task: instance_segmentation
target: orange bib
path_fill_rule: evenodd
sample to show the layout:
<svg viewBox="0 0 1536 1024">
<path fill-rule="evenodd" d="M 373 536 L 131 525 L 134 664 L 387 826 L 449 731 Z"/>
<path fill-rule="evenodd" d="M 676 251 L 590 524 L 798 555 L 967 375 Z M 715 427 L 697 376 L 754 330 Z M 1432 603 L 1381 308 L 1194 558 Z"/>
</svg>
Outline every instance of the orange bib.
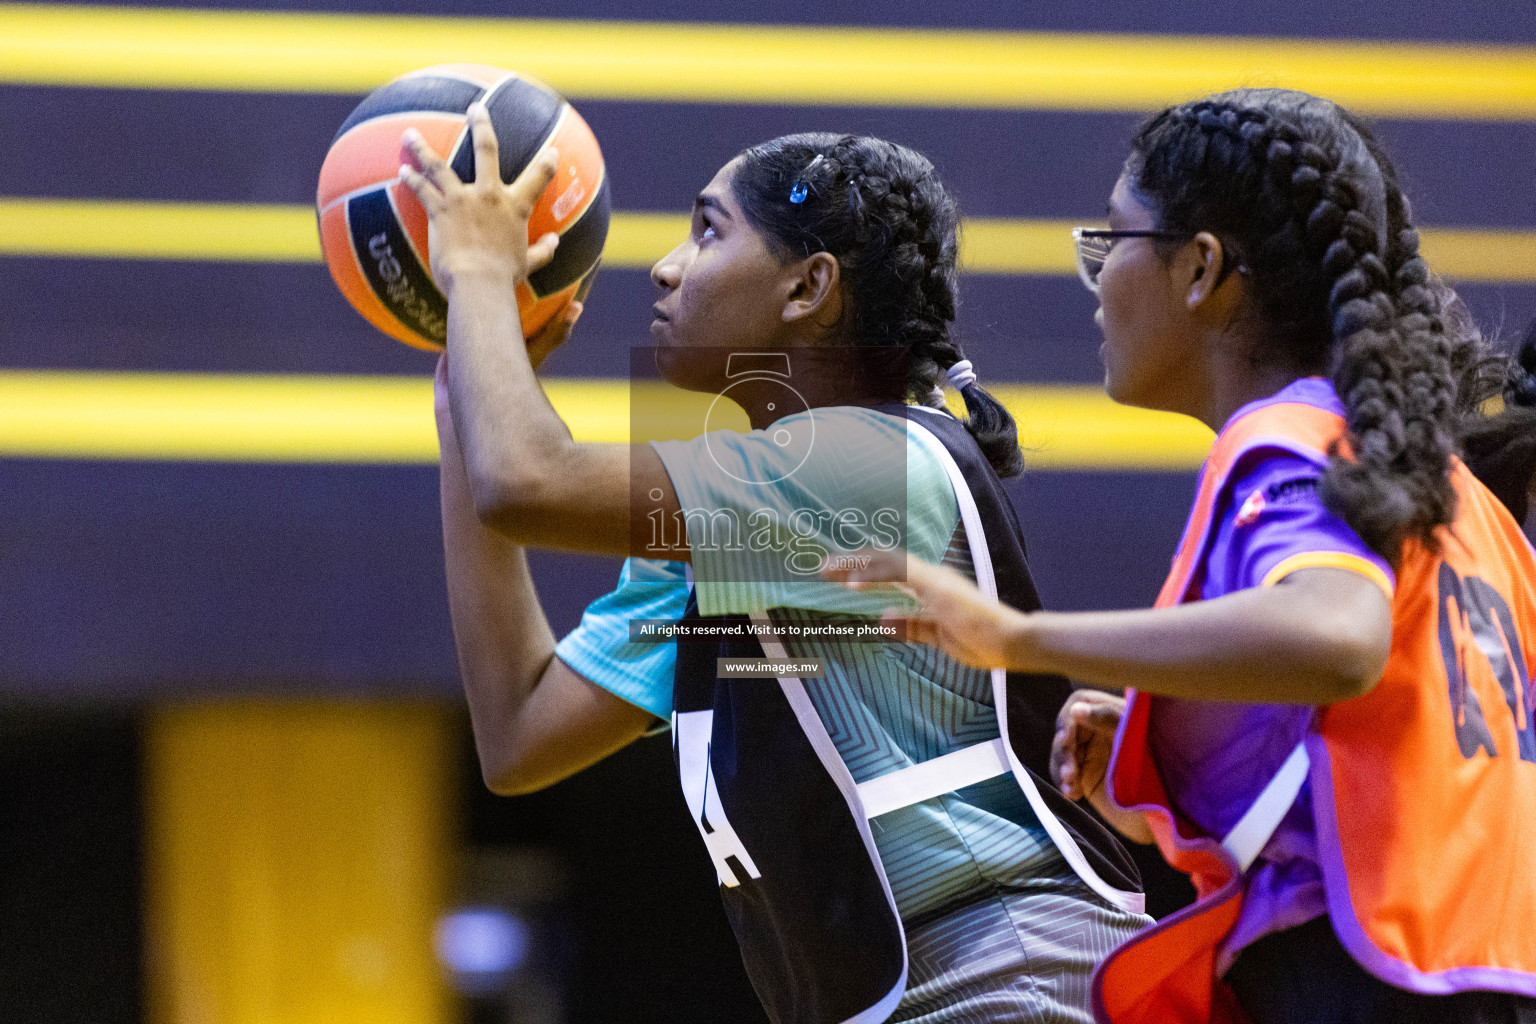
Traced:
<svg viewBox="0 0 1536 1024">
<path fill-rule="evenodd" d="M 1536 642 L 1536 558 L 1513 518 L 1457 459 L 1450 474 L 1457 497 L 1456 521 L 1438 531 L 1438 555 L 1412 541 L 1404 547 L 1393 605 L 1392 649 L 1382 678 L 1368 694 L 1321 708 L 1305 743 L 1328 912 L 1342 944 L 1365 969 L 1390 984 L 1430 995 L 1482 988 L 1536 996 L 1536 722 L 1533 718 L 1530 649 Z M 1200 899 L 1119 947 L 1099 966 L 1094 985 L 1094 1013 L 1101 1024 L 1199 1024 L 1245 1020 L 1230 991 L 1215 974 L 1216 950 L 1242 913 L 1243 875 L 1222 845 L 1173 811 L 1146 741 L 1153 701 L 1131 689 L 1109 770 L 1110 794 L 1119 806 L 1143 810 L 1165 859 L 1191 876 Z M 1197 582 L 1235 468 L 1265 451 L 1293 452 L 1321 465 L 1344 434 L 1344 421 L 1332 412 L 1300 401 L 1261 405 L 1223 429 L 1202 472 L 1195 503 L 1157 608 L 1198 599 Z"/>
</svg>

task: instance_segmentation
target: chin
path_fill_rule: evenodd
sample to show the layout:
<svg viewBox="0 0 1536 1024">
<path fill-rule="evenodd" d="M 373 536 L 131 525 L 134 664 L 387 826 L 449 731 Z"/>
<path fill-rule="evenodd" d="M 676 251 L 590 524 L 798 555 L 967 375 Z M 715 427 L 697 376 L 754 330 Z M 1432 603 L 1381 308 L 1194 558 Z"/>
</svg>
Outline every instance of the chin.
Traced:
<svg viewBox="0 0 1536 1024">
<path fill-rule="evenodd" d="M 1118 403 L 1123 401 L 1124 388 L 1121 379 L 1114 373 L 1113 369 L 1106 364 L 1102 380 L 1102 387 L 1107 396 Z"/>
<path fill-rule="evenodd" d="M 655 356 L 657 369 L 667 383 L 684 390 L 706 393 L 718 393 L 728 382 L 725 373 L 725 355 L 714 348 L 695 348 L 679 343 L 673 336 L 657 337 Z"/>
<path fill-rule="evenodd" d="M 1139 395 L 1134 386 L 1123 378 L 1106 369 L 1103 385 L 1106 395 L 1115 402 L 1122 405 L 1146 407 L 1145 396 Z"/>
</svg>

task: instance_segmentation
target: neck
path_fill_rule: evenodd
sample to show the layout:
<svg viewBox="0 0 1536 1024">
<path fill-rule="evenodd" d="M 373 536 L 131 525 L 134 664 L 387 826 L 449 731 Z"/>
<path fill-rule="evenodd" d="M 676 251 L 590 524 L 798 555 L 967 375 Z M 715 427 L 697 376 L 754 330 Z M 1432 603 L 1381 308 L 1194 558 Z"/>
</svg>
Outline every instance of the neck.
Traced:
<svg viewBox="0 0 1536 1024">
<path fill-rule="evenodd" d="M 1218 433 L 1236 411 L 1251 402 L 1271 396 L 1306 374 L 1294 367 L 1266 366 L 1253 366 L 1244 359 L 1241 366 L 1217 369 L 1205 409 L 1197 417 L 1214 431 Z"/>
<path fill-rule="evenodd" d="M 788 378 L 756 374 L 729 387 L 729 395 L 746 412 L 753 429 L 764 429 L 785 416 L 819 407 L 842 406 L 872 407 L 903 400 L 906 388 L 906 352 L 901 349 L 876 349 L 865 347 L 815 347 L 789 348 L 790 373 Z"/>
</svg>

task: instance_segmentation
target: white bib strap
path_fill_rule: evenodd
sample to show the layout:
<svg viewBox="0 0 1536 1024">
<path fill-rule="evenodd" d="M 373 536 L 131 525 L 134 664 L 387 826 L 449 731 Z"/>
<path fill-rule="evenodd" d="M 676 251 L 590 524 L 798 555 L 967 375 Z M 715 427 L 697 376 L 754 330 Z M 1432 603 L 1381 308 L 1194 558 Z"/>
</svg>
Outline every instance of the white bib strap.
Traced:
<svg viewBox="0 0 1536 1024">
<path fill-rule="evenodd" d="M 810 699 L 802 678 L 780 677 L 779 684 L 808 741 L 849 806 L 851 820 L 855 823 L 870 859 L 877 873 L 888 904 L 902 936 L 902 968 L 898 981 L 880 1002 L 841 1022 L 841 1024 L 882 1024 L 894 1013 L 906 990 L 910 966 L 907 953 L 906 934 L 888 877 L 870 828 L 867 815 L 861 818 L 858 813 L 860 806 L 859 789 Z M 773 659 L 788 660 L 782 643 L 769 632 L 759 638 L 764 654 Z M 768 627 L 772 624 L 764 609 L 751 612 L 751 619 L 760 626 Z"/>
<path fill-rule="evenodd" d="M 1019 785 L 1035 814 L 1069 865 L 1086 884 L 1107 901 L 1129 913 L 1144 913 L 1145 898 L 1142 892 L 1118 890 L 1096 872 L 1070 833 L 1055 816 L 1044 800 L 1029 773 L 1005 742 L 1004 753 Z M 960 468 L 940 439 L 914 419 L 908 418 L 909 427 L 931 438 L 931 449 L 944 466 L 956 497 L 969 546 L 978 589 L 991 601 L 998 601 L 998 594 L 993 565 L 979 509 Z M 1002 735 L 1008 736 L 1006 672 L 1001 666 L 991 669 L 995 710 Z"/>
<path fill-rule="evenodd" d="M 871 818 L 1012 772 L 1001 738 L 967 747 L 860 783 L 857 788 L 866 816 Z"/>
<path fill-rule="evenodd" d="M 1308 774 L 1310 762 L 1303 739 L 1293 751 L 1253 804 L 1222 841 L 1222 845 L 1235 860 L 1241 872 L 1246 872 L 1268 841 L 1294 802 Z"/>
</svg>

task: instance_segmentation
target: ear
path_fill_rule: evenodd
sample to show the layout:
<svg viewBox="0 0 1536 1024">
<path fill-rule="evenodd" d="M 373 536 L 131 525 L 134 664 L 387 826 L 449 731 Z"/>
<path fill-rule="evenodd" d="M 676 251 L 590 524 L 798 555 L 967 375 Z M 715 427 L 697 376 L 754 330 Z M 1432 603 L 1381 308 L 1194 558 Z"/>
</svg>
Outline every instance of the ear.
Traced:
<svg viewBox="0 0 1536 1024">
<path fill-rule="evenodd" d="M 840 282 L 840 267 L 835 257 L 825 252 L 817 252 L 790 268 L 791 274 L 786 283 L 786 299 L 781 316 L 786 325 L 813 322 L 824 324 L 835 324 L 842 316 L 842 300 Z"/>
<path fill-rule="evenodd" d="M 1175 261 L 1175 269 L 1182 277 L 1186 298 L 1186 306 L 1193 311 L 1208 302 L 1222 278 L 1227 256 L 1219 239 L 1209 232 L 1199 232 L 1184 247 Z"/>
</svg>

